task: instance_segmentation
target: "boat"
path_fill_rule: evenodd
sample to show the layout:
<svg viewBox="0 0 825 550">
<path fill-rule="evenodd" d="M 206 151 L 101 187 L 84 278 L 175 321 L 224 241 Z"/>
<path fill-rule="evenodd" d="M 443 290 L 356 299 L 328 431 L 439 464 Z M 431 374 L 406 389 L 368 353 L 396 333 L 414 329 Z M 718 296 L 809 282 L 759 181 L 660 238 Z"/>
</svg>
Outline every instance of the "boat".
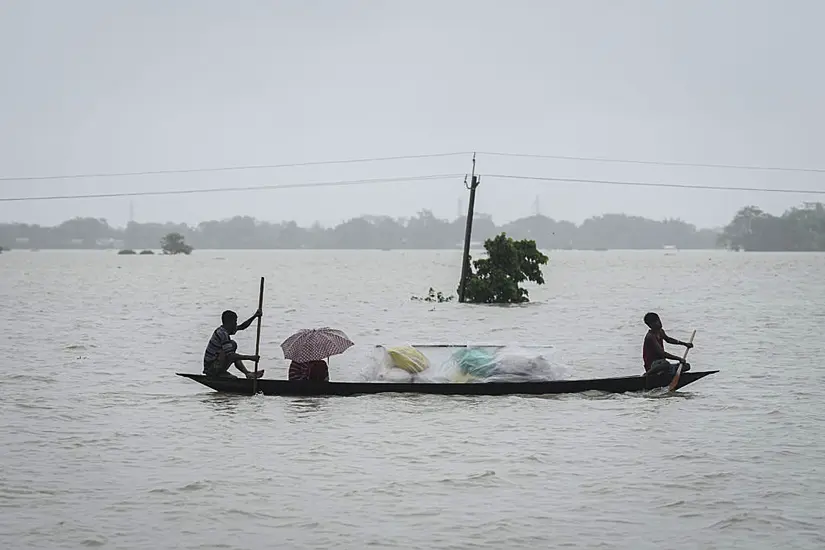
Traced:
<svg viewBox="0 0 825 550">
<path fill-rule="evenodd" d="M 259 392 L 269 396 L 354 396 L 387 393 L 448 395 L 481 395 L 485 396 L 566 394 L 593 391 L 615 393 L 636 392 L 667 387 L 673 378 L 665 374 L 652 377 L 634 376 L 611 378 L 550 381 L 518 382 L 440 383 L 352 382 L 293 381 L 273 379 L 257 379 L 257 388 Z M 244 378 L 213 378 L 201 374 L 175 373 L 179 376 L 195 381 L 221 393 L 250 395 L 253 391 L 253 380 Z M 681 373 L 676 389 L 680 389 L 719 370 Z"/>
</svg>

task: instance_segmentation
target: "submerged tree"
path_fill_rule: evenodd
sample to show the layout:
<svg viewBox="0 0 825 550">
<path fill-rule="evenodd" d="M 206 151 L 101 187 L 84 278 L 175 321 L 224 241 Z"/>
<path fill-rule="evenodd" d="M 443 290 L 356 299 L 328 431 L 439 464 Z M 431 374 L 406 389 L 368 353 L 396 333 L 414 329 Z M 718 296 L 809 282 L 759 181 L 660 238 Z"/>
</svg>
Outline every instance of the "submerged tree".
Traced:
<svg viewBox="0 0 825 550">
<path fill-rule="evenodd" d="M 544 284 L 541 266 L 548 262 L 548 257 L 539 251 L 534 240 L 525 240 L 515 241 L 502 233 L 492 239 L 487 239 L 484 244 L 489 258 L 472 261 L 471 271 L 466 282 L 465 293 L 465 300 L 472 303 L 523 303 L 529 301 L 528 291 L 518 285 L 528 280 L 537 284 Z"/>
<path fill-rule="evenodd" d="M 193 248 L 185 243 L 183 235 L 179 233 L 168 233 L 161 241 L 161 247 L 164 254 L 184 254 L 188 255 L 192 252 Z"/>
</svg>

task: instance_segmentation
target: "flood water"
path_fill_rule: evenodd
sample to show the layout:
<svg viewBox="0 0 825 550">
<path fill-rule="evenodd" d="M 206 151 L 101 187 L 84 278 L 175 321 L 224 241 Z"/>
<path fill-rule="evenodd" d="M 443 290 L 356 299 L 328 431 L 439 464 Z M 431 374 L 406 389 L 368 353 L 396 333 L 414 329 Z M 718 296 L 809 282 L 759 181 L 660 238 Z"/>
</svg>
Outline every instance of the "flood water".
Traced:
<svg viewBox="0 0 825 550">
<path fill-rule="evenodd" d="M 111 548 L 133 549 L 382 548 L 424 549 L 471 548 L 760 549 L 825 547 L 825 387 L 819 366 L 825 354 L 825 255 L 704 252 L 550 252 L 545 287 L 529 287 L 533 303 L 516 308 L 413 302 L 430 288 L 455 293 L 460 252 L 195 251 L 190 257 L 118 256 L 112 252 L 14 251 L 0 255 L 0 300 L 7 318 L 0 400 L 0 547 L 12 549 Z M 698 330 L 689 358 L 694 370 L 721 370 L 672 396 L 595 394 L 548 397 L 465 397 L 386 395 L 341 398 L 225 397 L 173 373 L 200 372 L 203 349 L 224 308 L 236 309 L 243 319 L 255 310 L 260 275 L 267 278 L 261 351 L 268 378 L 287 376 L 278 343 L 301 327 L 330 326 L 344 330 L 358 345 L 329 364 L 334 380 L 356 380 L 373 345 L 437 342 L 552 345 L 555 359 L 578 378 L 639 374 L 644 312 L 659 311 L 670 335 L 684 340 Z M 254 327 L 237 335 L 241 352 L 254 352 Z"/>
</svg>

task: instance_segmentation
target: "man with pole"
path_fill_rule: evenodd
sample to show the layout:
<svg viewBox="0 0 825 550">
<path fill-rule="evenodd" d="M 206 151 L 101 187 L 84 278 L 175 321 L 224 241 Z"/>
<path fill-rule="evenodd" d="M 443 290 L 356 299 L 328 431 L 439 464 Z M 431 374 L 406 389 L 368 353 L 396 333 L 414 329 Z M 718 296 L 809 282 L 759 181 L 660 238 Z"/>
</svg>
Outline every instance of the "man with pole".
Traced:
<svg viewBox="0 0 825 550">
<path fill-rule="evenodd" d="M 211 377 L 223 377 L 236 378 L 227 371 L 233 365 L 248 378 L 259 378 L 264 374 L 263 370 L 250 371 L 244 366 L 243 361 L 253 361 L 257 364 L 259 360 L 259 355 L 243 355 L 237 353 L 237 343 L 230 338 L 239 330 L 244 330 L 250 326 L 255 319 L 260 319 L 263 311 L 259 308 L 252 317 L 239 325 L 237 313 L 230 310 L 224 311 L 221 318 L 222 322 L 221 326 L 214 330 L 206 349 L 204 356 L 204 364 L 203 373 Z"/>
</svg>

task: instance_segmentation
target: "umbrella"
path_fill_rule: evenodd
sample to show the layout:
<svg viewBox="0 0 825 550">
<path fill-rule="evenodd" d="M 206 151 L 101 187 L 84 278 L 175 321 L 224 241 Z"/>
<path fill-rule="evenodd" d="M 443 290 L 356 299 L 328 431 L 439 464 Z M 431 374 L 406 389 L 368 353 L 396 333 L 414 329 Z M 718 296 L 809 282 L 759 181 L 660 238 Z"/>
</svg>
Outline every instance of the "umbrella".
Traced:
<svg viewBox="0 0 825 550">
<path fill-rule="evenodd" d="M 325 327 L 317 329 L 302 329 L 285 340 L 281 345 L 285 359 L 301 363 L 326 359 L 333 355 L 341 354 L 354 344 L 342 331 Z"/>
</svg>

